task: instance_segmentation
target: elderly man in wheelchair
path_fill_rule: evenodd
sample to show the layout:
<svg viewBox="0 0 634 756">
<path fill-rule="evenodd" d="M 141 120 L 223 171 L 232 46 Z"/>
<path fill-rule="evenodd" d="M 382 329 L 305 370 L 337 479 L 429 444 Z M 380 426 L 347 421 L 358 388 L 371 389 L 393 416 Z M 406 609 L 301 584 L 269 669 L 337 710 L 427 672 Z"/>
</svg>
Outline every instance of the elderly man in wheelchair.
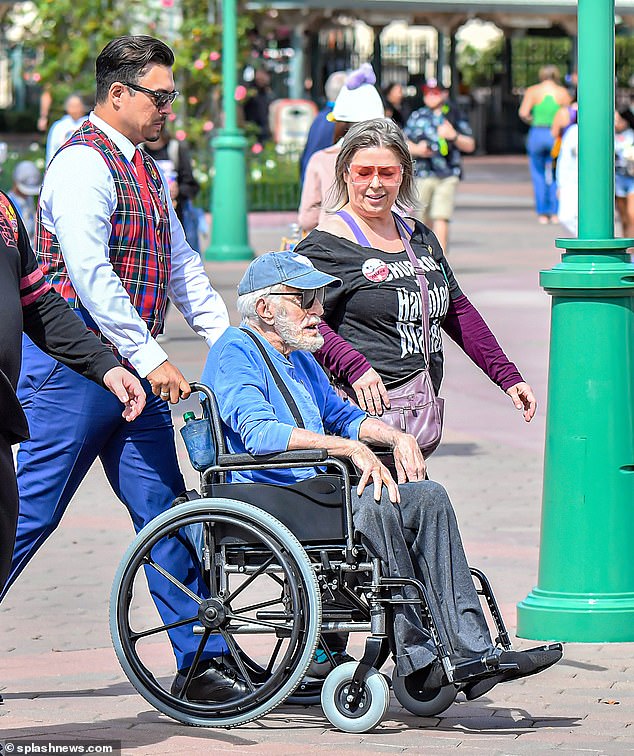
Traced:
<svg viewBox="0 0 634 756">
<path fill-rule="evenodd" d="M 395 659 L 394 692 L 407 709 L 424 716 L 443 711 L 461 689 L 469 701 L 485 694 L 497 684 L 540 672 L 562 658 L 560 643 L 514 652 L 486 578 L 467 564 L 453 508 L 444 487 L 427 479 L 425 462 L 413 436 L 396 431 L 338 396 L 312 355 L 323 343 L 318 328 L 325 289 L 340 281 L 315 269 L 304 257 L 284 252 L 264 254 L 251 263 L 238 287 L 238 309 L 243 319 L 242 328 L 229 328 L 211 349 L 201 382 L 209 387 L 206 414 L 221 436 L 214 463 L 202 474 L 202 500 L 179 505 L 140 533 L 123 562 L 114 584 L 111 625 L 119 658 L 136 688 L 159 709 L 187 723 L 232 726 L 260 716 L 293 693 L 311 689 L 305 672 L 329 671 L 320 696 L 329 720 L 346 731 L 366 731 L 386 713 L 388 691 L 384 676 L 377 672 L 391 650 Z M 210 596 L 191 596 L 198 609 L 184 620 L 203 638 L 192 668 L 178 670 L 169 690 L 146 667 L 137 648 L 140 640 L 171 629 L 165 626 L 138 631 L 132 628 L 132 577 L 140 568 L 162 570 L 152 559 L 152 547 L 160 537 L 182 537 L 195 544 Z M 358 663 L 345 654 L 346 631 L 369 630 L 363 658 Z M 279 597 L 261 589 L 238 610 L 238 594 L 252 587 L 256 577 L 276 581 Z M 398 484 L 370 447 L 388 447 L 393 452 Z M 493 642 L 479 596 L 484 595 L 499 632 Z M 341 529 L 344 545 L 322 540 L 332 521 Z M 226 653 L 207 652 L 204 641 L 213 636 L 224 638 Z M 257 663 L 267 631 L 274 637 L 275 646 Z M 251 631 L 260 642 L 247 652 L 244 639 Z M 233 589 L 228 582 L 233 573 L 241 582 Z M 301 541 L 302 548 L 281 523 L 285 523 Z M 258 515 L 249 501 L 268 511 Z M 197 536 L 182 535 L 196 527 Z"/>
</svg>

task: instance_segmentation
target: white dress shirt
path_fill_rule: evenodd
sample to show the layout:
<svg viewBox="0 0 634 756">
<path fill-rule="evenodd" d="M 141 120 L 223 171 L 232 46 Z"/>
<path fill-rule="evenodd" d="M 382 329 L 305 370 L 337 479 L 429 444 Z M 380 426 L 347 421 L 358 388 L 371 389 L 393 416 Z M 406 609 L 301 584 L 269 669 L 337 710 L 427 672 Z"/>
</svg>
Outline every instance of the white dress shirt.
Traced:
<svg viewBox="0 0 634 756">
<path fill-rule="evenodd" d="M 129 296 L 109 261 L 109 241 L 112 229 L 111 220 L 117 205 L 116 189 L 108 166 L 98 151 L 82 145 L 74 145 L 64 149 L 51 163 L 46 172 L 40 198 L 43 225 L 57 236 L 69 276 L 80 300 L 102 332 L 144 378 L 169 357 L 152 337 L 146 325 L 133 307 Z M 171 252 L 171 273 L 167 294 L 194 330 L 211 346 L 229 324 L 227 309 L 219 294 L 213 289 L 199 256 L 187 243 L 183 229 L 169 200 L 168 203 L 172 239 Z M 131 164 L 136 147 L 128 139 L 92 112 L 89 120 L 112 140 Z M 166 198 L 169 192 L 162 176 Z"/>
<path fill-rule="evenodd" d="M 53 123 L 48 133 L 46 147 L 46 165 L 48 165 L 57 151 L 84 122 L 88 118 L 85 115 L 76 120 L 67 114 Z"/>
</svg>

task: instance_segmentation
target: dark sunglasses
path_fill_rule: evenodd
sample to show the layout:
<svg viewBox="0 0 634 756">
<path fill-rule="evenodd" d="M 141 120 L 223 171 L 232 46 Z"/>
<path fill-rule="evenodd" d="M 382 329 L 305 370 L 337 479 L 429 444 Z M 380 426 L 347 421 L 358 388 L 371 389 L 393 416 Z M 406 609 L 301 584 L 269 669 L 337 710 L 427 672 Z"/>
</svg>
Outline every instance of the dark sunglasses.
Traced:
<svg viewBox="0 0 634 756">
<path fill-rule="evenodd" d="M 271 295 L 293 297 L 297 300 L 300 307 L 305 310 L 310 310 L 316 301 L 321 305 L 323 305 L 325 294 L 325 286 L 317 289 L 304 290 L 297 292 L 271 292 Z"/>
<path fill-rule="evenodd" d="M 120 82 L 125 86 L 133 90 L 146 94 L 154 100 L 156 106 L 159 110 L 165 107 L 168 103 L 172 104 L 180 92 L 176 90 L 169 92 L 158 91 L 149 89 L 139 85 L 126 82 Z"/>
</svg>

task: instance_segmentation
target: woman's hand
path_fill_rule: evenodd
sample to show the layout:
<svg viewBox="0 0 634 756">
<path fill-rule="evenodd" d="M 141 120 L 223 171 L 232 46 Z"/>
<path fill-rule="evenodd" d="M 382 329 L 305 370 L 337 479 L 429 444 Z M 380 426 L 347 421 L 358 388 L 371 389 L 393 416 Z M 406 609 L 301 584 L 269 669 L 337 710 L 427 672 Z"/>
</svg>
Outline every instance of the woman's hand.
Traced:
<svg viewBox="0 0 634 756">
<path fill-rule="evenodd" d="M 535 414 L 537 406 L 537 402 L 531 387 L 525 382 L 520 382 L 507 389 L 506 392 L 510 397 L 516 408 L 523 411 L 524 418 L 526 422 L 530 422 Z"/>
<path fill-rule="evenodd" d="M 357 398 L 357 402 L 362 409 L 372 415 L 379 416 L 383 414 L 383 407 L 389 408 L 390 404 L 388 395 L 384 385 L 378 373 L 373 368 L 369 368 L 361 377 L 351 384 Z"/>
<path fill-rule="evenodd" d="M 418 481 L 426 479 L 426 462 L 416 440 L 413 435 L 405 433 L 399 433 L 393 447 L 393 453 L 397 474 L 398 483 L 404 483 L 408 481 Z"/>
</svg>

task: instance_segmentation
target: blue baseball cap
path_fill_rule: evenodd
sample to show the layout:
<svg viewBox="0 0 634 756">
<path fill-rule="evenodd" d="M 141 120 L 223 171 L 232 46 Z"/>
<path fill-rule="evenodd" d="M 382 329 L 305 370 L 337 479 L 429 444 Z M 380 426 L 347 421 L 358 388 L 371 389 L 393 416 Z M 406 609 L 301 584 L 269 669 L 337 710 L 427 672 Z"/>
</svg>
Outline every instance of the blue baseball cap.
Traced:
<svg viewBox="0 0 634 756">
<path fill-rule="evenodd" d="M 242 295 L 277 284 L 285 284 L 301 290 L 317 289 L 326 286 L 338 286 L 342 283 L 340 279 L 317 270 L 309 259 L 302 255 L 289 251 L 265 253 L 251 262 L 238 286 L 238 295 Z"/>
</svg>

